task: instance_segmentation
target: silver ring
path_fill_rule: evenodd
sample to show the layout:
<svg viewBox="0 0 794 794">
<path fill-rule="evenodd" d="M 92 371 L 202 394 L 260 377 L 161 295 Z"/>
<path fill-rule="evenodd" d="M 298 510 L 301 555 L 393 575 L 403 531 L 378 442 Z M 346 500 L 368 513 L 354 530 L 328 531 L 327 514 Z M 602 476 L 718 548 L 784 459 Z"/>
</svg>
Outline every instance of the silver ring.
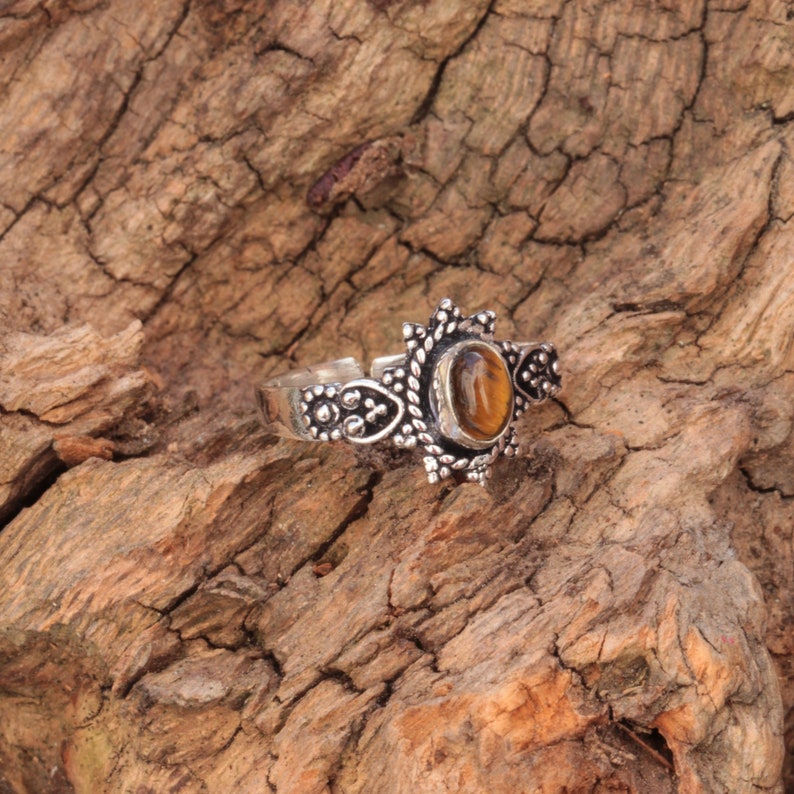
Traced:
<svg viewBox="0 0 794 794">
<path fill-rule="evenodd" d="M 405 353 L 374 359 L 368 377 L 355 359 L 346 358 L 298 370 L 267 380 L 256 392 L 266 429 L 275 434 L 305 441 L 330 441 L 343 440 L 356 444 L 370 444 L 388 439 L 399 448 L 421 448 L 429 482 L 457 475 L 462 479 L 483 484 L 490 475 L 490 467 L 499 454 L 515 455 L 518 445 L 514 422 L 527 408 L 559 393 L 561 380 L 557 352 L 551 343 L 519 343 L 493 340 L 495 313 L 485 309 L 465 318 L 451 299 L 444 298 L 431 315 L 428 325 L 403 323 Z"/>
</svg>

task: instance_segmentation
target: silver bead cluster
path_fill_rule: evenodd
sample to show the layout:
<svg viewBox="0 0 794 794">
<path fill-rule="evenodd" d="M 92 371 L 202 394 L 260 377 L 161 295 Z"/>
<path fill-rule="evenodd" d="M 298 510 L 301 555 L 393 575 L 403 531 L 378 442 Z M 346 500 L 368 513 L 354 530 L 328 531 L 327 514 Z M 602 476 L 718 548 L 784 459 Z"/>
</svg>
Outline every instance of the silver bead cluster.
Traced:
<svg viewBox="0 0 794 794">
<path fill-rule="evenodd" d="M 343 430 L 337 426 L 340 416 L 340 410 L 336 400 L 342 384 L 329 384 L 327 385 L 316 385 L 303 390 L 300 405 L 302 420 L 313 437 L 321 441 L 338 440 L 343 437 Z"/>
</svg>

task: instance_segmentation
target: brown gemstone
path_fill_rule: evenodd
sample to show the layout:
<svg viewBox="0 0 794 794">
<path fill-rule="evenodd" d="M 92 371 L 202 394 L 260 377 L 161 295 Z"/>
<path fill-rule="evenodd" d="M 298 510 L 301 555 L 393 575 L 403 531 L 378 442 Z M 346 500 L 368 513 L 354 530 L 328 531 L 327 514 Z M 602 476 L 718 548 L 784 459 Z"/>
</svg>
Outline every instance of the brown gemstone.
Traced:
<svg viewBox="0 0 794 794">
<path fill-rule="evenodd" d="M 509 373 L 502 357 L 487 344 L 474 344 L 460 351 L 452 364 L 449 374 L 450 393 L 454 414 L 461 431 L 471 438 L 481 442 L 495 441 L 505 430 L 511 418 L 513 409 L 513 390 Z"/>
</svg>

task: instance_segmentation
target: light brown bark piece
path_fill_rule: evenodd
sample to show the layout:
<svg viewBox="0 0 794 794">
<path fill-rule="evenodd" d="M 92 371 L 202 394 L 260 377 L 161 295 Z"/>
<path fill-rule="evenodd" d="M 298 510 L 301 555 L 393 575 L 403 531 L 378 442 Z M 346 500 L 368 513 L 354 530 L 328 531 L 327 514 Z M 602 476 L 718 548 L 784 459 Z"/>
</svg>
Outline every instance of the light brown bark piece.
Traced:
<svg viewBox="0 0 794 794">
<path fill-rule="evenodd" d="M 68 466 L 78 465 L 91 458 L 96 457 L 108 460 L 112 459 L 115 448 L 115 444 L 108 439 L 95 439 L 88 436 L 59 436 L 53 443 L 53 449 L 60 460 Z"/>
<path fill-rule="evenodd" d="M 151 378 L 137 365 L 143 338 L 140 322 L 136 322 L 109 339 L 102 338 L 88 326 L 64 329 L 48 337 L 34 334 L 12 333 L 0 336 L 0 433 L 5 451 L 0 464 L 0 516 L 8 518 L 58 470 L 58 460 L 67 465 L 75 465 L 92 456 L 112 457 L 113 442 L 93 437 L 117 426 L 126 413 L 132 413 L 153 391 Z"/>
</svg>

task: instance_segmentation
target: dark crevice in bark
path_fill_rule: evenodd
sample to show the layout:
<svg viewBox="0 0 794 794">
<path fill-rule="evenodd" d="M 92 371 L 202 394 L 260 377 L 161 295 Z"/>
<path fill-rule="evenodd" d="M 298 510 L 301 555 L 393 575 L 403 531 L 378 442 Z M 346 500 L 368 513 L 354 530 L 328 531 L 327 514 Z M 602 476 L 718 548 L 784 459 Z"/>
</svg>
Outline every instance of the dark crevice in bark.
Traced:
<svg viewBox="0 0 794 794">
<path fill-rule="evenodd" d="M 263 660 L 268 662 L 272 667 L 279 680 L 283 680 L 284 676 L 283 665 L 274 652 L 270 651 L 264 651 L 262 656 Z M 254 639 L 253 644 L 261 648 L 261 644 Z"/>
<path fill-rule="evenodd" d="M 674 760 L 673 755 L 663 735 L 655 728 L 649 731 L 626 720 L 619 720 L 614 724 L 629 737 L 658 763 L 671 772 L 675 772 Z"/>
<path fill-rule="evenodd" d="M 488 7 L 469 35 L 454 52 L 447 56 L 439 65 L 427 93 L 418 106 L 410 122 L 410 126 L 419 124 L 425 120 L 432 108 L 441 85 L 446 68 L 449 63 L 463 53 L 468 45 L 476 38 L 487 21 L 497 0 L 491 0 Z"/>
<path fill-rule="evenodd" d="M 351 676 L 346 672 L 338 668 L 332 666 L 320 667 L 320 672 L 324 680 L 330 680 L 337 681 L 347 691 L 356 694 L 361 694 L 365 691 L 357 687 Z"/>
<path fill-rule="evenodd" d="M 612 311 L 616 314 L 621 313 L 648 314 L 685 311 L 685 308 L 678 302 L 667 300 L 660 300 L 648 303 L 638 303 L 634 302 L 616 303 L 612 303 Z"/>
<path fill-rule="evenodd" d="M 744 467 L 740 466 L 737 468 L 746 482 L 748 488 L 752 491 L 759 494 L 776 494 L 784 501 L 789 501 L 794 499 L 794 494 L 789 494 L 784 491 L 778 486 L 759 486 L 754 480 L 751 472 Z"/>
<path fill-rule="evenodd" d="M 0 244 L 2 242 L 22 218 L 29 212 L 33 205 L 39 202 L 47 204 L 46 200 L 39 195 L 35 195 L 30 198 L 22 209 L 18 212 L 6 204 L 3 205 L 15 213 L 15 217 L 11 222 L 0 234 Z"/>
<path fill-rule="evenodd" d="M 36 504 L 66 470 L 66 466 L 59 460 L 51 448 L 43 454 L 34 459 L 25 470 L 16 474 L 13 494 L 4 506 L 0 506 L 0 533 L 13 522 L 16 517 L 24 510 Z"/>
<path fill-rule="evenodd" d="M 328 538 L 319 545 L 313 552 L 299 561 L 287 577 L 287 581 L 299 570 L 310 562 L 320 563 L 329 550 L 333 546 L 352 524 L 365 516 L 374 497 L 374 490 L 381 481 L 383 476 L 381 472 L 373 471 L 366 484 L 359 491 L 360 497 L 347 514 L 333 531 L 329 533 Z"/>
<path fill-rule="evenodd" d="M 174 275 L 154 305 L 149 309 L 145 315 L 140 318 L 142 322 L 146 325 L 152 321 L 163 307 L 171 302 L 174 292 L 182 277 L 192 266 L 198 257 L 198 254 L 193 254 L 179 269 Z M 100 264 L 104 272 L 105 268 Z"/>
<path fill-rule="evenodd" d="M 410 126 L 417 125 L 424 121 L 430 113 L 434 102 L 439 90 L 447 64 L 449 59 L 445 59 L 438 67 L 427 93 L 423 100 L 422 100 L 410 121 Z"/>
<path fill-rule="evenodd" d="M 281 52 L 294 57 L 302 61 L 306 61 L 315 67 L 315 61 L 311 58 L 284 44 L 278 41 L 274 41 L 269 43 L 262 48 L 256 50 L 256 54 L 260 57 L 272 52 Z"/>
</svg>

